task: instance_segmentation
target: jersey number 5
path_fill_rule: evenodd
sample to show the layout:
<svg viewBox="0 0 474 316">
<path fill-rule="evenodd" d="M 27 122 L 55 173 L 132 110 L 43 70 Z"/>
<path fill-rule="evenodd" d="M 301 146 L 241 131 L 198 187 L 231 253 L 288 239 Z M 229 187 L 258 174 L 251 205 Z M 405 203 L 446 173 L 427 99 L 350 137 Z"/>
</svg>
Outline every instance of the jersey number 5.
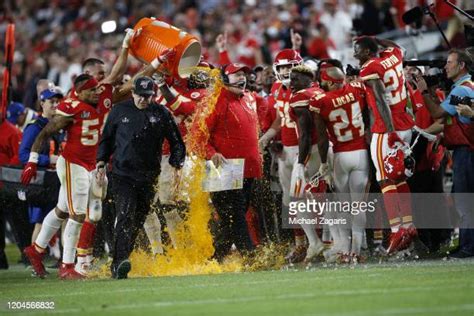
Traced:
<svg viewBox="0 0 474 316">
<path fill-rule="evenodd" d="M 99 139 L 99 133 L 100 127 L 98 118 L 95 119 L 82 121 L 81 143 L 86 146 L 93 146 L 97 144 Z"/>
</svg>

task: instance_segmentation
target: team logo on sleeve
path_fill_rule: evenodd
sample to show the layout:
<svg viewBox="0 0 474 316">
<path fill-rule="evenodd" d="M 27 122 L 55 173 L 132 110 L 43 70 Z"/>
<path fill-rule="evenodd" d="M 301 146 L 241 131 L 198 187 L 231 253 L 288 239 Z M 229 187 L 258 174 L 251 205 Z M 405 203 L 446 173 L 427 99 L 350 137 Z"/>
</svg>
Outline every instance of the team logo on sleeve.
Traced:
<svg viewBox="0 0 474 316">
<path fill-rule="evenodd" d="M 111 99 L 107 98 L 105 99 L 104 99 L 103 103 L 106 108 L 110 108 L 112 104 Z"/>
<path fill-rule="evenodd" d="M 198 99 L 200 97 L 200 93 L 198 92 L 192 92 L 190 96 L 192 100 L 193 99 Z"/>
</svg>

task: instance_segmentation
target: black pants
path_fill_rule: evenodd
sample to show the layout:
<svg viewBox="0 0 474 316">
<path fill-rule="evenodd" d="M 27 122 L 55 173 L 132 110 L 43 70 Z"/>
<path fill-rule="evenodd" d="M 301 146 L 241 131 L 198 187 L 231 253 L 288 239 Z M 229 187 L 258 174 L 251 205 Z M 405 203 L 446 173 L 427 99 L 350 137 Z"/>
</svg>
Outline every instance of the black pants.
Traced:
<svg viewBox="0 0 474 316">
<path fill-rule="evenodd" d="M 280 223 L 281 221 L 281 204 L 277 198 L 276 194 L 271 189 L 271 166 L 272 158 L 269 150 L 266 150 L 263 156 L 263 177 L 254 181 L 252 185 L 250 205 L 254 207 L 258 213 L 259 219 L 259 226 L 262 239 L 262 242 L 281 242 L 282 238 L 281 237 L 282 231 Z"/>
<path fill-rule="evenodd" d="M 33 228 L 33 224 L 29 223 L 28 212 L 28 206 L 26 202 L 20 200 L 15 196 L 7 195 L 4 191 L 0 190 L 0 266 L 7 266 L 6 256 L 4 256 L 5 242 L 5 227 L 7 221 L 10 224 L 16 244 L 21 253 L 21 259 L 22 263 L 26 264 L 28 263 L 26 258 L 23 254 L 23 249 L 30 245 Z"/>
<path fill-rule="evenodd" d="M 221 260 L 229 251 L 233 243 L 241 251 L 250 251 L 254 249 L 249 234 L 245 215 L 249 204 L 253 179 L 245 179 L 243 189 L 216 192 L 211 195 L 212 202 L 219 216 L 219 220 L 217 224 L 217 228 L 214 236 L 215 258 Z"/>
<path fill-rule="evenodd" d="M 425 199 L 417 198 L 413 199 L 413 214 L 415 227 L 420 220 L 423 224 L 423 218 L 430 215 L 430 224 L 435 228 L 424 228 L 418 229 L 419 238 L 428 248 L 431 252 L 435 252 L 439 250 L 441 243 L 445 242 L 450 237 L 451 229 L 448 228 L 451 226 L 449 210 L 443 195 L 443 185 L 444 165 L 437 171 L 426 170 L 417 172 L 407 181 L 410 187 L 411 192 L 415 194 L 420 193 L 440 193 L 438 194 L 432 194 L 429 199 Z"/>
<path fill-rule="evenodd" d="M 149 182 L 137 182 L 130 178 L 121 176 L 113 175 L 113 185 L 115 208 L 117 217 L 114 232 L 113 257 L 112 269 L 115 269 L 118 264 L 129 257 L 134 247 L 135 241 L 138 234 L 139 230 L 143 225 L 146 217 L 150 210 L 150 205 L 154 195 L 153 183 Z"/>
</svg>

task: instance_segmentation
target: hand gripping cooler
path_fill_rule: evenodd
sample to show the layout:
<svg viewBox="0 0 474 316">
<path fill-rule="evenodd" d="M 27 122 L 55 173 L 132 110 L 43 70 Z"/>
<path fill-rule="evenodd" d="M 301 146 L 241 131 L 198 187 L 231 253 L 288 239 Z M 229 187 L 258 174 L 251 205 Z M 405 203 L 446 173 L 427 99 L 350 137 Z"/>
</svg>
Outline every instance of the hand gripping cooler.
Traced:
<svg viewBox="0 0 474 316">
<path fill-rule="evenodd" d="M 149 63 L 161 54 L 165 49 L 172 48 L 176 48 L 176 55 L 167 65 L 173 76 L 184 77 L 188 77 L 192 71 L 192 68 L 198 65 L 201 57 L 201 45 L 196 36 L 194 36 L 165 22 L 157 20 L 153 18 L 143 18 L 135 25 L 134 30 L 136 31 L 141 28 L 141 32 L 132 38 L 130 45 L 130 53 L 142 62 Z"/>
</svg>

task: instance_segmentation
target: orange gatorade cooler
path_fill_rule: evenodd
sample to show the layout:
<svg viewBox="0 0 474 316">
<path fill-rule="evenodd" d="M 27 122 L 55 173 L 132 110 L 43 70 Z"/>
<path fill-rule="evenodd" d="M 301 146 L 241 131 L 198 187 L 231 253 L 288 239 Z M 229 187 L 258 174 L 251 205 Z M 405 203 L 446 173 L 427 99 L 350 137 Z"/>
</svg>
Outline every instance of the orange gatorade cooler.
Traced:
<svg viewBox="0 0 474 316">
<path fill-rule="evenodd" d="M 143 18 L 135 25 L 134 30 L 142 29 L 140 33 L 132 38 L 130 45 L 130 53 L 142 62 L 149 63 L 154 59 L 159 56 L 162 51 L 169 48 L 175 48 L 177 53 L 168 66 L 173 75 L 181 77 L 187 77 L 192 72 L 192 68 L 198 65 L 201 55 L 201 45 L 197 38 L 194 36 L 165 22 L 157 20 L 153 18 Z"/>
</svg>

